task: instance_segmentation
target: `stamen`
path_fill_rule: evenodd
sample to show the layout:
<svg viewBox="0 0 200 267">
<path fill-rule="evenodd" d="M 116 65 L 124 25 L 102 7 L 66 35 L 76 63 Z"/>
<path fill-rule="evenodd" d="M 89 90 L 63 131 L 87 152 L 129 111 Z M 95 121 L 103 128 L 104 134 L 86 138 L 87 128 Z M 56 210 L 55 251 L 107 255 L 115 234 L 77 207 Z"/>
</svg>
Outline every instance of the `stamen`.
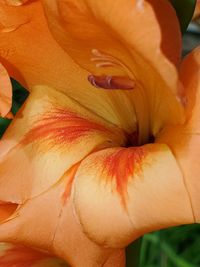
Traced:
<svg viewBox="0 0 200 267">
<path fill-rule="evenodd" d="M 113 76 L 101 76 L 89 75 L 88 77 L 88 81 L 94 86 L 97 88 L 109 89 L 113 89 L 115 90 L 119 89 L 124 90 L 130 90 L 134 89 L 136 85 L 135 81 L 132 80 L 127 77 Z"/>
<path fill-rule="evenodd" d="M 115 67 L 123 69 L 127 75 L 128 76 L 134 78 L 134 76 L 132 72 L 129 68 L 128 66 L 123 63 L 117 58 L 105 53 L 101 52 L 97 49 L 92 49 L 91 52 L 94 56 L 93 58 L 92 56 L 90 60 L 95 63 L 96 67 Z"/>
</svg>

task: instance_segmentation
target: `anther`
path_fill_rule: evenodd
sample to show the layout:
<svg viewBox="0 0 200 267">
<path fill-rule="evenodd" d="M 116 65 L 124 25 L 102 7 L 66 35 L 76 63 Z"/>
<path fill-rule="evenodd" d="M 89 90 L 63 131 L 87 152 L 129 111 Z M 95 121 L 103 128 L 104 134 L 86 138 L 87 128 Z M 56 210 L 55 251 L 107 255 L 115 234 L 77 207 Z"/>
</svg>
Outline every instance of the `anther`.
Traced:
<svg viewBox="0 0 200 267">
<path fill-rule="evenodd" d="M 88 81 L 94 86 L 97 88 L 119 90 L 131 90 L 135 88 L 136 86 L 136 82 L 127 77 L 117 76 L 101 76 L 89 75 L 88 77 Z"/>
</svg>

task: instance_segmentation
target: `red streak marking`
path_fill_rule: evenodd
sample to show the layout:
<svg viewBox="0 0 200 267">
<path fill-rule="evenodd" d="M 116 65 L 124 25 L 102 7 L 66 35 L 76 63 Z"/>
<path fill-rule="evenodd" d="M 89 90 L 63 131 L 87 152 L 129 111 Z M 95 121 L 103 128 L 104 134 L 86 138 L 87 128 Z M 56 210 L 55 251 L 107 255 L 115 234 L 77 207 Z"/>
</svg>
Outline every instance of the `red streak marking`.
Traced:
<svg viewBox="0 0 200 267">
<path fill-rule="evenodd" d="M 19 246 L 15 246 L 15 247 L 5 250 L 5 254 L 1 256 L 0 257 L 0 267 L 30 267 L 32 266 L 39 261 L 44 259 L 48 257 L 47 256 L 39 252 L 32 250 L 28 248 Z"/>
<path fill-rule="evenodd" d="M 121 198 L 122 205 L 123 205 L 126 210 L 127 190 L 127 188 L 129 179 L 133 177 L 136 172 L 142 172 L 141 164 L 147 152 L 146 152 L 144 148 L 140 147 L 135 147 L 131 148 L 123 148 L 115 152 L 108 156 L 107 157 L 104 162 L 105 166 L 106 169 L 108 173 L 107 178 L 112 180 L 115 179 L 116 185 L 116 189 Z"/>
<path fill-rule="evenodd" d="M 36 122 L 35 126 L 27 133 L 21 143 L 26 145 L 38 140 L 43 141 L 49 140 L 55 144 L 63 144 L 75 141 L 79 138 L 87 135 L 93 132 L 97 132 L 113 134 L 109 129 L 97 123 L 90 121 L 85 118 L 81 117 L 74 113 L 66 110 L 58 109 L 49 112 Z"/>
<path fill-rule="evenodd" d="M 63 205 L 65 204 L 70 195 L 73 181 L 77 170 L 80 164 L 81 163 L 78 163 L 75 165 L 69 170 L 68 171 L 66 175 L 68 176 L 68 181 L 66 186 L 65 191 L 62 196 L 63 201 Z"/>
</svg>

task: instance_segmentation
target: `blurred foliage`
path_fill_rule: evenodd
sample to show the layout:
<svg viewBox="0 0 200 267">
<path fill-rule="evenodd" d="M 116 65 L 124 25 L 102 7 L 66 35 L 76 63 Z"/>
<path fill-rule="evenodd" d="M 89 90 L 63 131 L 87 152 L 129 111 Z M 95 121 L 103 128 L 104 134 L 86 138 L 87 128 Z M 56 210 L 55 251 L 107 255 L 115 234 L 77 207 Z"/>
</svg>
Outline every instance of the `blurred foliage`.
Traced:
<svg viewBox="0 0 200 267">
<path fill-rule="evenodd" d="M 170 1 L 174 7 L 178 16 L 180 23 L 182 33 L 184 33 L 186 30 L 192 18 L 194 11 L 196 3 L 196 0 L 170 0 Z"/>
<path fill-rule="evenodd" d="M 127 263 L 126 267 L 200 267 L 200 225 L 194 224 L 191 225 L 175 227 L 164 230 L 157 231 L 153 233 L 147 234 L 142 238 L 130 245 L 127 249 Z"/>
<path fill-rule="evenodd" d="M 13 88 L 13 98 L 16 103 L 21 106 L 24 102 L 28 96 L 28 94 L 29 94 L 27 90 L 23 88 L 20 84 L 15 81 L 16 80 L 11 79 L 12 84 Z"/>
<path fill-rule="evenodd" d="M 200 225 L 194 224 L 193 225 L 181 226 L 155 232 L 144 236 L 142 243 L 140 258 L 140 267 L 200 267 Z M 131 266 L 134 267 L 134 265 Z"/>
</svg>

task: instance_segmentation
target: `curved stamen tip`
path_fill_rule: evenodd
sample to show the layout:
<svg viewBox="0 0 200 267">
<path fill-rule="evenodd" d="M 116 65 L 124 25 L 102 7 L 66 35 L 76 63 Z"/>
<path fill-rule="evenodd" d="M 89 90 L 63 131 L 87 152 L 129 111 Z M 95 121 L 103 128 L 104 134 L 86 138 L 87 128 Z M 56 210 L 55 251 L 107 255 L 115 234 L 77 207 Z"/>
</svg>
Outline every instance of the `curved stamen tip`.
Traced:
<svg viewBox="0 0 200 267">
<path fill-rule="evenodd" d="M 99 88 L 105 89 L 122 90 L 131 90 L 135 88 L 136 86 L 136 82 L 127 77 L 119 76 L 106 76 L 104 75 L 100 76 L 96 76 L 91 74 L 88 76 L 88 80 L 94 87 Z"/>
</svg>

